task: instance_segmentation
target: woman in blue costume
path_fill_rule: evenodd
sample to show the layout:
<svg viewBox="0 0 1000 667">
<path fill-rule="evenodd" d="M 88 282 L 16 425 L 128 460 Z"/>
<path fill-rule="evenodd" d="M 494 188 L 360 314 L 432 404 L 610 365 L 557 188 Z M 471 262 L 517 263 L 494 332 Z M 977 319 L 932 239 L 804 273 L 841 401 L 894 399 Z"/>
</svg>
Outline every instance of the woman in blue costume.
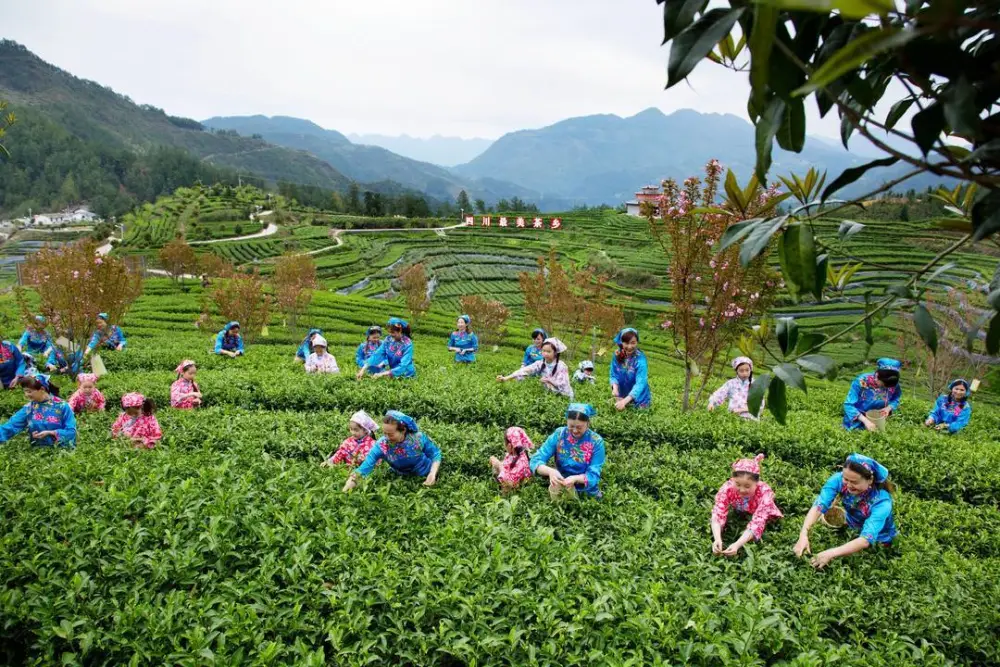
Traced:
<svg viewBox="0 0 1000 667">
<path fill-rule="evenodd" d="M 39 315 L 35 317 L 35 322 L 24 331 L 19 341 L 17 346 L 22 353 L 27 352 L 40 359 L 47 358 L 53 347 L 53 342 L 51 337 L 46 328 L 47 322 L 45 316 Z"/>
<path fill-rule="evenodd" d="M 893 413 L 898 411 L 901 394 L 899 383 L 901 364 L 897 359 L 882 358 L 877 361 L 876 373 L 863 373 L 855 378 L 843 405 L 843 427 L 849 430 L 864 429 L 871 431 L 877 430 L 877 425 L 865 414 L 871 410 L 878 410 L 883 418 L 887 418 Z"/>
<path fill-rule="evenodd" d="M 638 349 L 639 339 L 637 330 L 633 328 L 624 328 L 616 335 L 614 342 L 619 347 L 612 361 L 610 372 L 610 386 L 617 410 L 622 411 L 630 404 L 638 408 L 648 408 L 651 403 L 651 393 L 648 381 L 648 362 L 643 352 Z"/>
<path fill-rule="evenodd" d="M 849 528 L 860 532 L 860 536 L 840 546 L 823 551 L 812 559 L 811 564 L 818 569 L 825 567 L 831 560 L 853 554 L 866 549 L 875 544 L 886 546 L 891 544 L 897 533 L 893 515 L 892 483 L 888 480 L 889 470 L 871 458 L 856 453 L 848 456 L 841 472 L 835 473 L 827 480 L 804 521 L 799 538 L 792 550 L 798 558 L 811 551 L 809 533 L 812 527 L 824 515 L 831 526 L 845 523 Z M 842 521 L 838 519 L 830 520 L 838 498 L 842 508 Z"/>
<path fill-rule="evenodd" d="M 357 486 L 358 476 L 368 478 L 380 461 L 385 460 L 392 471 L 399 475 L 408 476 L 426 477 L 424 486 L 433 486 L 436 482 L 441 460 L 441 452 L 437 445 L 424 433 L 420 431 L 416 421 L 404 413 L 393 410 L 386 413 L 383 419 L 383 436 L 374 444 L 363 462 L 349 477 L 343 489 L 346 493 Z"/>
<path fill-rule="evenodd" d="M 372 378 L 406 378 L 415 376 L 416 372 L 413 360 L 413 343 L 410 337 L 410 328 L 407 321 L 394 317 L 389 319 L 389 336 L 372 355 L 358 372 L 357 379 L 361 379 L 370 368 L 377 368 L 381 365 L 387 365 L 388 369 L 372 374 Z"/>
<path fill-rule="evenodd" d="M 109 322 L 109 317 L 107 313 L 99 313 L 97 316 L 97 329 L 93 334 L 84 353 L 85 359 L 91 355 L 95 349 L 123 351 L 126 348 L 127 342 L 122 329 L 117 325 L 111 325 Z"/>
<path fill-rule="evenodd" d="M 232 358 L 244 355 L 245 351 L 244 345 L 244 341 L 240 332 L 240 323 L 236 321 L 230 321 L 217 335 L 214 350 L 214 354 L 228 356 Z"/>
<path fill-rule="evenodd" d="M 470 330 L 471 320 L 469 315 L 464 314 L 459 316 L 456 323 L 456 330 L 450 335 L 448 343 L 448 349 L 455 353 L 455 361 L 461 363 L 471 363 L 475 361 L 477 352 L 479 348 L 479 343 L 477 335 Z"/>
<path fill-rule="evenodd" d="M 969 423 L 971 417 L 972 407 L 968 401 L 969 383 L 963 379 L 956 379 L 950 383 L 948 388 L 949 392 L 938 397 L 934 408 L 930 413 L 925 421 L 925 425 L 951 434 L 957 433 Z"/>
<path fill-rule="evenodd" d="M 0 344 L 0 382 L 4 388 L 15 389 L 15 381 L 18 377 L 23 375 L 25 370 L 25 361 L 21 352 L 14 344 L 8 341 L 2 341 Z"/>
<path fill-rule="evenodd" d="M 600 499 L 602 495 L 599 485 L 606 456 L 605 444 L 602 437 L 590 429 L 590 420 L 597 413 L 590 404 L 570 403 L 566 413 L 567 425 L 554 431 L 530 459 L 530 469 L 532 473 L 548 478 L 550 496 L 555 499 L 565 492 L 577 492 Z M 548 461 L 555 456 L 555 467 L 548 466 Z"/>
<path fill-rule="evenodd" d="M 322 329 L 314 328 L 309 330 L 302 342 L 298 348 L 295 357 L 295 361 L 299 363 L 304 363 L 308 357 L 312 352 L 312 340 L 318 335 L 322 337 L 323 333 Z"/>
<path fill-rule="evenodd" d="M 532 331 L 531 335 L 533 343 L 525 348 L 524 355 L 522 361 L 522 367 L 528 366 L 538 361 L 543 360 L 542 351 L 542 346 L 544 342 L 548 337 L 544 329 L 539 328 Z"/>
<path fill-rule="evenodd" d="M 26 431 L 33 447 L 56 447 L 70 449 L 75 448 L 76 432 L 76 422 L 74 414 L 68 403 L 58 397 L 58 387 L 49 384 L 49 378 L 46 374 L 20 378 L 18 382 L 29 402 L 17 412 L 4 424 L 0 426 L 0 444 L 5 443 L 18 434 Z"/>
<path fill-rule="evenodd" d="M 370 326 L 366 333 L 366 340 L 357 347 L 356 354 L 356 364 L 359 369 L 364 368 L 367 361 L 378 350 L 381 345 L 382 328 L 377 325 Z M 373 367 L 380 370 L 384 369 L 384 363 L 381 366 Z"/>
</svg>

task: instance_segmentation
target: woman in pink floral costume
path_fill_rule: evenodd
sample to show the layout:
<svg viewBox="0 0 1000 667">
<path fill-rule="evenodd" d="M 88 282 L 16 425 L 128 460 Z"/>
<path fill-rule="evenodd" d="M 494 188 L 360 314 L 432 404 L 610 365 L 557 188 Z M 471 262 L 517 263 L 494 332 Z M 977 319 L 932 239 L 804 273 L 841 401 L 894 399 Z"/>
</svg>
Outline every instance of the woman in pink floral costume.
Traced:
<svg viewBox="0 0 1000 667">
<path fill-rule="evenodd" d="M 202 399 L 202 393 L 195 379 L 197 367 L 193 360 L 185 359 L 174 369 L 178 379 L 171 385 L 170 396 L 171 406 L 178 409 L 192 409 L 201 405 Z"/>
<path fill-rule="evenodd" d="M 502 461 L 495 457 L 490 456 L 490 464 L 497 479 L 505 490 L 512 490 L 532 476 L 528 453 L 533 448 L 533 444 L 523 428 L 514 426 L 507 429 L 505 434 L 506 448 L 506 455 Z"/>
<path fill-rule="evenodd" d="M 742 459 L 732 464 L 732 477 L 722 485 L 716 496 L 711 518 L 711 527 L 713 535 L 712 552 L 717 555 L 735 556 L 746 543 L 752 540 L 759 541 L 768 521 L 784 516 L 776 505 L 773 491 L 770 486 L 760 480 L 760 463 L 764 458 L 764 454 L 759 454 L 752 459 Z M 739 539 L 727 548 L 723 548 L 722 532 L 727 522 L 729 509 L 751 516 L 749 522 Z"/>
<path fill-rule="evenodd" d="M 156 446 L 157 442 L 162 438 L 162 432 L 155 416 L 155 403 L 138 392 L 131 392 L 122 397 L 121 402 L 123 410 L 112 426 L 111 431 L 113 437 L 125 436 L 131 439 L 136 447 L 151 449 Z"/>
<path fill-rule="evenodd" d="M 106 402 L 105 398 L 96 385 L 98 379 L 96 375 L 91 373 L 82 373 L 77 376 L 78 389 L 70 396 L 68 402 L 70 407 L 74 413 L 78 415 L 84 412 L 101 412 L 105 410 Z"/>
</svg>

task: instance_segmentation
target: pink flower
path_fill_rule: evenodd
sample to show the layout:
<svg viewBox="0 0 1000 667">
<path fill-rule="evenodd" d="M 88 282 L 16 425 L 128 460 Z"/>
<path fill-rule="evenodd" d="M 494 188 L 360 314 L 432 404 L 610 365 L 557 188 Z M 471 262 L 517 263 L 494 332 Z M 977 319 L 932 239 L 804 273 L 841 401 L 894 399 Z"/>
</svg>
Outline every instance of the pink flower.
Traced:
<svg viewBox="0 0 1000 667">
<path fill-rule="evenodd" d="M 72 274 L 74 279 L 78 278 L 79 276 L 79 271 L 74 270 Z"/>
<path fill-rule="evenodd" d="M 670 328 L 672 325 L 673 324 L 671 320 L 666 320 L 663 324 L 663 328 Z"/>
<path fill-rule="evenodd" d="M 716 267 L 716 263 L 714 259 L 709 262 L 709 266 L 713 269 L 717 268 Z M 716 272 L 716 276 L 718 275 Z"/>
<path fill-rule="evenodd" d="M 703 328 L 705 325 L 705 321 L 703 317 L 701 318 L 699 318 L 699 326 Z"/>
<path fill-rule="evenodd" d="M 701 282 L 702 279 L 701 276 L 697 276 L 695 280 L 697 281 L 695 282 Z"/>
<path fill-rule="evenodd" d="M 101 265 L 103 262 L 103 260 L 99 257 L 95 259 L 95 264 L 97 265 Z"/>
</svg>

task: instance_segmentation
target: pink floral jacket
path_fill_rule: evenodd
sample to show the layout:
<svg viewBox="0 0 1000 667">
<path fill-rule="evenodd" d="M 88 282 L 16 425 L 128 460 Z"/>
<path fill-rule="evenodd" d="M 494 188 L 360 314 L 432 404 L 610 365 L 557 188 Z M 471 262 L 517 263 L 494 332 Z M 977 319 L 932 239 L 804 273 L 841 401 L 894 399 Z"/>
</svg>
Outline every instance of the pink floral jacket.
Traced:
<svg viewBox="0 0 1000 667">
<path fill-rule="evenodd" d="M 553 375 L 551 367 L 542 360 L 540 360 L 523 367 L 511 374 L 511 379 L 520 379 L 530 376 L 537 376 L 541 379 L 545 379 L 543 385 L 549 390 L 573 399 L 574 391 L 571 385 L 569 371 L 567 365 L 560 359 Z"/>
<path fill-rule="evenodd" d="M 155 415 L 140 415 L 136 417 L 129 416 L 126 412 L 122 412 L 112 426 L 111 431 L 113 438 L 123 435 L 132 439 L 135 445 L 152 449 L 162 437 L 162 432 Z"/>
<path fill-rule="evenodd" d="M 101 392 L 96 387 L 88 397 L 79 390 L 75 391 L 70 397 L 68 401 L 69 405 L 75 414 L 79 414 L 85 411 L 97 412 L 105 410 L 106 404 L 105 398 Z"/>
<path fill-rule="evenodd" d="M 197 407 L 196 398 L 189 396 L 184 398 L 180 398 L 186 394 L 201 392 L 195 382 L 182 378 L 180 378 L 171 385 L 170 396 L 171 407 L 182 409 L 191 409 Z"/>
<path fill-rule="evenodd" d="M 765 482 L 759 482 L 755 491 L 749 498 L 745 498 L 739 493 L 731 479 L 726 481 L 717 493 L 712 513 L 713 520 L 721 526 L 726 526 L 729 510 L 733 509 L 751 515 L 748 527 L 757 541 L 761 539 L 767 522 L 772 519 L 781 518 L 783 515 L 776 505 L 773 491 Z"/>
</svg>

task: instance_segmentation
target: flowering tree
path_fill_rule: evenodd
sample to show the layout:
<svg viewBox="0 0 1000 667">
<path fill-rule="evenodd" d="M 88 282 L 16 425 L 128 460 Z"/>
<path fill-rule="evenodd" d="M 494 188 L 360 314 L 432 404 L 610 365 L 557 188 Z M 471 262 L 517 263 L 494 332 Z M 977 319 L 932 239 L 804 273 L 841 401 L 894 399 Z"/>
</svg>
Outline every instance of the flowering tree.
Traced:
<svg viewBox="0 0 1000 667">
<path fill-rule="evenodd" d="M 94 332 L 97 313 L 107 312 L 112 323 L 120 322 L 131 305 L 142 292 L 142 276 L 140 271 L 122 258 L 96 256 L 97 244 L 90 239 L 58 247 L 48 246 L 29 256 L 24 265 L 23 275 L 24 283 L 36 291 L 40 299 L 39 311 L 48 318 L 50 329 L 58 336 L 66 336 L 75 350 L 82 350 Z M 25 303 L 22 291 L 18 296 L 23 308 Z"/>
<path fill-rule="evenodd" d="M 423 263 L 417 263 L 403 271 L 399 276 L 400 290 L 404 297 L 411 319 L 415 324 L 426 312 L 430 306 L 430 300 L 427 275 Z"/>
<path fill-rule="evenodd" d="M 762 253 L 745 267 L 739 262 L 739 249 L 732 248 L 719 252 L 716 247 L 725 230 L 733 223 L 765 215 L 788 196 L 778 194 L 777 187 L 763 188 L 754 175 L 745 188 L 741 188 L 732 172 L 728 172 L 725 181 L 726 198 L 721 205 L 716 205 L 723 167 L 716 159 L 706 165 L 704 182 L 694 176 L 685 180 L 682 189 L 672 180 L 663 181 L 663 192 L 656 206 L 644 203 L 644 211 L 652 233 L 668 259 L 672 293 L 672 305 L 663 327 L 670 330 L 676 347 L 685 362 L 685 382 L 681 408 L 687 410 L 697 403 L 719 359 L 739 338 L 752 319 L 765 312 L 777 287 L 783 286 L 766 265 L 766 253 Z M 693 378 L 700 375 L 701 379 L 692 401 Z"/>
<path fill-rule="evenodd" d="M 247 341 L 252 341 L 267 323 L 270 315 L 271 301 L 270 297 L 265 291 L 265 282 L 258 269 L 248 273 L 234 272 L 216 283 L 212 298 L 220 315 L 227 321 L 238 321 L 241 325 L 241 332 Z"/>
<path fill-rule="evenodd" d="M 279 309 L 290 321 L 292 328 L 297 326 L 298 316 L 306 310 L 312 298 L 313 291 L 317 286 L 316 266 L 312 256 L 304 254 L 289 254 L 281 257 L 277 261 L 272 282 L 274 287 L 276 304 Z"/>
<path fill-rule="evenodd" d="M 477 295 L 460 297 L 460 303 L 462 312 L 470 316 L 481 344 L 488 345 L 499 344 L 507 334 L 505 325 L 510 313 L 509 309 L 500 301 L 485 299 Z"/>
</svg>

